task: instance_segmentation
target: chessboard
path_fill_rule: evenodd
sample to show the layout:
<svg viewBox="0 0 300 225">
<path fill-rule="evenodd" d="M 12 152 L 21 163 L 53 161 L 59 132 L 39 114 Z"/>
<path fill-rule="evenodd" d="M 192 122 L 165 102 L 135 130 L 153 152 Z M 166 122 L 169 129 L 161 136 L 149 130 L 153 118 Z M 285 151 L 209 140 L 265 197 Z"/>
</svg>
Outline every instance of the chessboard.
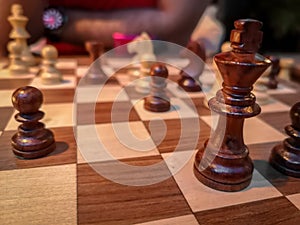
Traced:
<svg viewBox="0 0 300 225">
<path fill-rule="evenodd" d="M 245 142 L 249 149 L 255 168 L 250 186 L 239 192 L 227 192 L 217 191 L 205 186 L 197 180 L 193 172 L 194 154 L 210 135 L 212 114 L 203 104 L 205 96 L 202 92 L 187 94 L 176 87 L 179 71 L 170 67 L 167 92 L 171 100 L 171 110 L 163 113 L 154 113 L 143 110 L 143 94 L 136 93 L 130 70 L 117 70 L 104 86 L 94 85 L 82 88 L 79 96 L 77 85 L 90 63 L 88 58 L 83 56 L 67 58 L 59 58 L 57 66 L 63 74 L 64 82 L 58 85 L 41 85 L 37 76 L 0 76 L 0 116 L 0 224 L 135 224 L 300 224 L 300 179 L 286 176 L 274 169 L 268 162 L 272 148 L 286 138 L 284 127 L 290 123 L 289 110 L 293 104 L 299 101 L 300 85 L 281 80 L 278 89 L 266 91 L 271 101 L 261 106 L 262 112 L 257 117 L 246 119 L 244 129 Z M 27 85 L 34 86 L 41 90 L 44 96 L 44 102 L 41 109 L 46 114 L 42 121 L 55 134 L 56 148 L 49 156 L 36 159 L 26 160 L 15 157 L 12 151 L 11 138 L 17 129 L 18 125 L 14 118 L 16 112 L 12 106 L 11 96 L 15 89 Z M 91 89 L 100 91 L 95 103 L 88 95 Z M 100 141 L 107 154 L 98 151 Z M 98 142 L 94 143 L 92 131 L 96 131 Z M 125 165 L 125 172 L 116 165 Z"/>
</svg>

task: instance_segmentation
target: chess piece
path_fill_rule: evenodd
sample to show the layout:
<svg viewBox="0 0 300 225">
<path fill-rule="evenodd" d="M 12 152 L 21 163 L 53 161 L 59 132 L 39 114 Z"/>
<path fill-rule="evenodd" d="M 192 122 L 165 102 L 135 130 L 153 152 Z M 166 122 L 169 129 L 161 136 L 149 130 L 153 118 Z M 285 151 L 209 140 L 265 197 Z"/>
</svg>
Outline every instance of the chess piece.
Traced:
<svg viewBox="0 0 300 225">
<path fill-rule="evenodd" d="M 100 84 L 104 83 L 107 79 L 107 77 L 105 73 L 102 69 L 101 61 L 101 55 L 103 54 L 104 50 L 104 46 L 102 42 L 94 41 L 88 41 L 85 43 L 85 47 L 88 52 L 90 56 L 90 60 L 92 64 L 87 72 L 87 73 L 84 78 L 86 83 L 89 84 Z"/>
<path fill-rule="evenodd" d="M 156 61 L 156 57 L 154 53 L 154 50 L 152 41 L 150 37 L 146 32 L 142 32 L 140 35 L 135 38 L 127 45 L 127 49 L 130 54 L 135 53 L 135 54 L 131 60 L 133 64 L 136 63 L 140 63 L 141 60 L 147 58 L 147 59 L 152 61 Z"/>
<path fill-rule="evenodd" d="M 149 93 L 151 88 L 150 85 L 151 79 L 150 74 L 151 68 L 155 63 L 152 57 L 148 58 L 147 59 L 148 55 L 144 55 L 141 59 L 139 67 L 139 73 L 138 80 L 135 81 L 135 90 L 139 93 L 143 94 L 147 94 Z"/>
<path fill-rule="evenodd" d="M 272 56 L 267 57 L 271 60 L 272 64 L 270 68 L 271 68 L 270 73 L 268 75 L 268 80 L 266 84 L 266 86 L 270 89 L 276 89 L 278 85 L 278 81 L 277 78 L 280 71 L 280 61 L 278 57 Z"/>
<path fill-rule="evenodd" d="M 22 45 L 19 43 L 15 41 L 10 41 L 7 46 L 8 51 L 9 53 L 9 57 L 10 61 L 8 69 L 10 74 L 13 75 L 21 75 L 28 74 L 28 68 L 21 59 L 22 49 Z"/>
<path fill-rule="evenodd" d="M 229 41 L 224 42 L 221 46 L 221 52 L 227 52 L 232 51 L 231 42 Z"/>
<path fill-rule="evenodd" d="M 21 5 L 19 4 L 13 4 L 11 7 L 11 11 L 12 15 L 7 18 L 9 22 L 13 28 L 9 35 L 10 38 L 21 44 L 22 48 L 22 55 L 21 57 L 23 62 L 25 62 L 27 66 L 32 66 L 36 64 L 36 61 L 34 57 L 31 53 L 27 44 L 27 39 L 30 38 L 30 34 L 26 31 L 26 26 L 28 22 L 28 18 L 23 15 L 23 9 Z"/>
<path fill-rule="evenodd" d="M 260 111 L 259 105 L 255 103 L 255 96 L 251 93 L 252 87 L 255 82 L 271 63 L 270 60 L 256 53 L 262 40 L 262 33 L 260 30 L 262 23 L 256 20 L 248 19 L 236 20 L 234 24 L 235 28 L 231 33 L 231 43 L 232 51 L 217 54 L 214 58 L 223 80 L 223 88 L 217 92 L 216 96 L 209 101 L 209 106 L 211 110 L 219 115 L 217 126 L 214 128 L 209 140 L 205 144 L 196 154 L 194 168 L 194 172 L 199 181 L 212 188 L 223 191 L 238 191 L 244 189 L 249 185 L 252 178 L 253 168 L 253 163 L 249 156 L 248 147 L 244 144 L 243 135 L 243 129 L 244 119 L 258 115 Z"/>
<path fill-rule="evenodd" d="M 220 88 L 223 82 L 222 77 L 217 67 L 215 62 L 213 60 L 213 64 L 212 65 L 215 72 L 215 81 L 213 85 L 209 91 L 209 92 L 206 93 L 206 97 L 203 99 L 203 103 L 206 108 L 209 108 L 208 103 L 209 100 L 215 96 L 217 92 Z M 231 43 L 228 41 L 227 41 L 223 43 L 221 47 L 221 52 L 228 52 L 232 50 L 231 45 L 230 47 Z"/>
<path fill-rule="evenodd" d="M 135 80 L 136 79 L 135 83 L 135 90 L 139 93 L 144 94 L 148 94 L 150 91 L 150 71 L 152 66 L 156 60 L 156 57 L 154 53 L 154 50 L 152 41 L 149 35 L 145 32 L 143 32 L 133 40 L 127 45 L 127 49 L 129 53 L 136 53 L 132 59 L 131 62 L 134 66 L 135 67 L 139 69 L 138 75 L 133 75 Z"/>
<path fill-rule="evenodd" d="M 43 96 L 41 92 L 36 88 L 30 86 L 26 86 L 18 89 L 13 93 L 12 98 L 12 102 L 14 107 L 19 113 L 15 115 L 15 119 L 22 124 L 18 128 L 18 132 L 12 137 L 12 141 L 13 151 L 16 156 L 26 159 L 30 159 L 37 158 L 44 156 L 52 152 L 56 147 L 53 133 L 49 130 L 45 128 L 43 123 L 38 121 L 43 118 L 44 114 L 42 111 L 38 111 L 43 101 Z"/>
<path fill-rule="evenodd" d="M 206 59 L 205 51 L 204 46 L 203 44 L 195 41 L 190 41 L 187 46 L 185 50 L 181 52 L 181 55 L 189 59 L 189 64 L 181 70 L 180 74 L 181 78 L 178 81 L 178 85 L 186 91 L 189 92 L 197 92 L 202 90 L 199 78 L 202 73 L 204 69 L 205 64 L 204 63 Z M 192 53 L 201 58 L 201 60 L 197 59 Z"/>
<path fill-rule="evenodd" d="M 300 177 L 300 101 L 299 103 L 294 104 L 290 111 L 290 116 L 292 124 L 285 127 L 285 131 L 289 138 L 286 138 L 282 143 L 278 145 L 273 148 L 271 153 L 270 160 L 271 165 L 279 171 L 287 175 L 296 177 Z"/>
<path fill-rule="evenodd" d="M 42 62 L 42 66 L 40 74 L 41 79 L 41 83 L 47 85 L 51 85 L 58 84 L 62 83 L 63 80 L 61 72 L 55 67 L 57 60 L 58 56 L 58 52 L 56 48 L 54 46 L 50 45 L 46 45 L 42 50 L 41 54 L 42 54 L 43 59 Z"/>
<path fill-rule="evenodd" d="M 166 80 L 168 76 L 168 72 L 167 67 L 161 64 L 156 64 L 152 66 L 150 73 L 152 81 L 151 84 L 151 90 L 150 95 L 144 98 L 144 108 L 152 112 L 164 112 L 170 110 L 170 101 L 169 97 L 165 94 L 165 89 L 167 85 Z"/>
<path fill-rule="evenodd" d="M 280 63 L 280 67 L 281 69 L 279 74 L 278 77 L 285 80 L 291 80 L 290 73 L 290 71 L 295 62 L 293 58 L 281 58 Z"/>
</svg>

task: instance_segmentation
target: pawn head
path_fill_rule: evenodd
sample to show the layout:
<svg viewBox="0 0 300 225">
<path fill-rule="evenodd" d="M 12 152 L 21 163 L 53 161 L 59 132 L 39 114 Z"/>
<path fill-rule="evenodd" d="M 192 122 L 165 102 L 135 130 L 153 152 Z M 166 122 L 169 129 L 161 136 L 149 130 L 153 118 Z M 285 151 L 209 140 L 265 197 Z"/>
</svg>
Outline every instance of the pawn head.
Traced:
<svg viewBox="0 0 300 225">
<path fill-rule="evenodd" d="M 41 91 L 34 87 L 30 86 L 26 86 L 18 89 L 12 94 L 12 103 L 15 109 L 19 111 L 22 114 L 29 114 L 38 112 L 39 108 L 40 108 L 42 103 L 43 103 L 43 96 Z"/>
<path fill-rule="evenodd" d="M 45 45 L 47 46 L 43 47 L 42 52 L 42 54 L 41 52 L 43 58 L 48 59 L 57 59 L 58 57 L 58 52 L 56 48 L 57 47 L 55 47 L 52 45 Z"/>
<path fill-rule="evenodd" d="M 150 72 L 151 76 L 154 76 L 158 77 L 167 78 L 168 76 L 168 70 L 165 65 L 164 65 L 160 63 L 158 63 L 154 64 L 151 68 L 151 71 Z"/>
</svg>

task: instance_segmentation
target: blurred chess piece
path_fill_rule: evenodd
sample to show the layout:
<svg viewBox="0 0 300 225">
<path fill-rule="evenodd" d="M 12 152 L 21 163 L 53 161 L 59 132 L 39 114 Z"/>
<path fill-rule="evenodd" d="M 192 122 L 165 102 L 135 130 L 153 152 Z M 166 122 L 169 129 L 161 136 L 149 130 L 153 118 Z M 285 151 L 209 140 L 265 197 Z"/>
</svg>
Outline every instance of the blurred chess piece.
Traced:
<svg viewBox="0 0 300 225">
<path fill-rule="evenodd" d="M 147 59 L 148 55 L 144 55 L 141 59 L 140 65 L 139 68 L 140 68 L 139 75 L 138 79 L 135 82 L 135 90 L 139 93 L 143 94 L 147 94 L 149 93 L 151 88 L 150 85 L 151 79 L 150 74 L 151 68 L 155 62 L 153 61 L 153 57 L 148 58 Z"/>
<path fill-rule="evenodd" d="M 181 78 L 178 81 L 178 85 L 186 91 L 189 92 L 198 92 L 202 90 L 201 85 L 199 78 L 203 72 L 205 66 L 206 56 L 204 45 L 203 43 L 195 41 L 190 41 L 187 45 L 185 49 L 181 52 L 181 56 L 187 58 L 189 61 L 188 65 L 181 70 L 180 73 Z"/>
<path fill-rule="evenodd" d="M 209 92 L 207 92 L 205 97 L 203 101 L 204 106 L 207 108 L 209 108 L 208 103 L 208 101 L 216 95 L 217 91 L 221 89 L 222 87 L 223 79 L 215 62 L 214 60 L 212 64 L 212 65 L 215 75 L 215 81 Z M 228 52 L 232 50 L 231 46 L 231 42 L 227 41 L 228 42 L 224 42 L 221 47 L 221 52 Z"/>
<path fill-rule="evenodd" d="M 291 80 L 290 73 L 291 67 L 292 67 L 294 63 L 294 59 L 290 58 L 281 58 L 280 63 L 280 67 L 281 69 L 279 74 L 278 77 L 282 79 L 290 81 Z"/>
<path fill-rule="evenodd" d="M 10 74 L 13 75 L 21 75 L 28 74 L 28 68 L 25 64 L 21 59 L 22 49 L 22 45 L 18 42 L 14 41 L 10 41 L 7 46 L 7 47 L 9 54 L 9 65 L 8 69 Z"/>
<path fill-rule="evenodd" d="M 280 70 L 280 59 L 278 57 L 272 56 L 267 57 L 271 60 L 272 64 L 270 68 L 270 71 L 268 75 L 268 79 L 266 85 L 269 89 L 277 89 L 278 85 L 278 81 L 277 78 L 279 74 Z"/>
<path fill-rule="evenodd" d="M 89 84 L 102 84 L 106 82 L 107 78 L 106 74 L 105 73 L 102 68 L 102 61 L 101 56 L 104 52 L 104 46 L 102 42 L 96 41 L 88 41 L 85 43 L 85 47 L 88 52 L 90 56 L 91 65 L 84 78 L 86 83 Z"/>
<path fill-rule="evenodd" d="M 154 112 L 162 112 L 169 111 L 171 106 L 170 104 L 170 100 L 165 91 L 165 89 L 167 85 L 166 79 L 168 78 L 168 72 L 167 67 L 161 64 L 156 64 L 152 66 L 150 74 L 151 74 L 151 90 L 150 95 L 144 98 L 144 108 L 149 111 Z"/>
<path fill-rule="evenodd" d="M 256 82 L 254 85 L 254 88 L 253 93 L 255 94 L 257 103 L 260 105 L 264 105 L 268 104 L 273 101 L 272 100 L 267 92 L 269 88 L 270 89 L 276 89 L 278 85 L 278 83 L 277 78 L 280 71 L 279 61 L 280 63 L 280 61 L 278 57 L 272 56 L 265 56 L 270 59 L 272 64 L 271 65 L 262 75 Z"/>
<path fill-rule="evenodd" d="M 9 35 L 10 38 L 21 44 L 22 48 L 22 51 L 21 58 L 28 66 L 32 66 L 36 64 L 36 60 L 32 54 L 31 53 L 29 48 L 27 44 L 27 39 L 30 38 L 30 34 L 26 31 L 26 26 L 28 22 L 28 18 L 23 15 L 23 9 L 21 5 L 19 4 L 13 4 L 11 7 L 11 11 L 12 15 L 8 17 L 8 20 L 12 27 L 12 29 Z"/>
<path fill-rule="evenodd" d="M 231 43 L 230 41 L 227 41 L 223 43 L 221 47 L 221 52 L 228 52 L 232 50 Z"/>
<path fill-rule="evenodd" d="M 41 55 L 42 53 L 42 65 L 40 75 L 41 79 L 41 83 L 47 85 L 52 85 L 59 84 L 63 82 L 62 74 L 61 73 L 56 67 L 56 65 L 58 57 L 58 52 L 56 48 L 54 46 L 50 45 L 46 45 L 42 50 Z"/>
<path fill-rule="evenodd" d="M 43 117 L 44 113 L 38 110 L 43 102 L 43 96 L 40 90 L 34 87 L 29 86 L 25 86 L 18 89 L 13 93 L 12 97 L 12 101 L 14 108 L 20 112 L 14 116 L 16 120 L 21 123 L 16 134 L 12 138 L 13 153 L 17 156 L 26 159 L 30 159 L 42 157 L 50 153 L 55 150 L 56 146 L 53 133 L 49 130 L 45 128 L 43 123 L 39 122 Z"/>
<path fill-rule="evenodd" d="M 286 138 L 282 143 L 278 145 L 273 148 L 271 153 L 270 160 L 271 165 L 279 171 L 287 175 L 296 177 L 300 177 L 300 101 L 299 103 L 294 104 L 290 111 L 290 116 L 292 124 L 285 127 L 285 131 L 289 138 Z"/>
<path fill-rule="evenodd" d="M 149 93 L 150 91 L 150 69 L 152 65 L 156 62 L 156 57 L 154 53 L 154 50 L 152 41 L 149 35 L 145 32 L 143 32 L 129 43 L 127 46 L 127 49 L 130 54 L 135 53 L 131 61 L 134 67 L 138 68 L 139 72 L 140 73 L 133 73 L 135 77 L 133 78 L 138 80 L 135 81 L 135 89 L 138 93 L 145 94 Z"/>
<path fill-rule="evenodd" d="M 199 21 L 192 34 L 191 35 L 191 40 L 199 40 L 204 41 L 206 54 L 209 58 L 218 52 L 221 44 L 224 39 L 225 33 L 225 28 L 223 24 L 219 21 L 218 16 L 218 4 L 210 4 L 205 10 L 202 15 L 200 20 Z"/>
</svg>

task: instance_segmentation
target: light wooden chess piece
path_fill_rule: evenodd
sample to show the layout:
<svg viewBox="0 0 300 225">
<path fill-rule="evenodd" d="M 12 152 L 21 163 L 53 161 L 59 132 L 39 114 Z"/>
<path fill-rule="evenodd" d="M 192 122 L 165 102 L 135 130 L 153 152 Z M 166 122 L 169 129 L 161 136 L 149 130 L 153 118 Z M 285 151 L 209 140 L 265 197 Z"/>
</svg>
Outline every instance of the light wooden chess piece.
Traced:
<svg viewBox="0 0 300 225">
<path fill-rule="evenodd" d="M 23 15 L 23 9 L 21 5 L 19 4 L 13 4 L 11 8 L 11 11 L 12 15 L 8 17 L 8 20 L 12 27 L 13 28 L 9 35 L 10 38 L 21 44 L 22 48 L 22 54 L 21 58 L 28 66 L 32 66 L 36 64 L 36 61 L 34 57 L 31 53 L 27 44 L 27 39 L 30 38 L 30 34 L 26 31 L 26 26 L 28 22 L 28 18 Z"/>
<path fill-rule="evenodd" d="M 206 56 L 205 50 L 204 43 L 195 41 L 191 41 L 187 44 L 186 48 L 181 51 L 181 56 L 187 58 L 189 61 L 188 65 L 183 68 L 180 72 L 180 74 L 181 78 L 177 81 L 179 86 L 188 92 L 198 92 L 202 90 L 200 81 L 199 80 L 200 75 L 202 74 L 205 66 Z M 199 56 L 201 60 L 198 59 Z M 196 55 L 197 57 L 194 56 Z"/>
<path fill-rule="evenodd" d="M 101 55 L 103 54 L 104 50 L 104 46 L 102 42 L 96 41 L 88 41 L 85 43 L 85 47 L 88 52 L 90 56 L 91 65 L 84 78 L 86 83 L 89 84 L 102 84 L 106 82 L 108 78 L 102 68 L 102 62 Z"/>
<path fill-rule="evenodd" d="M 139 76 L 134 78 L 138 78 L 138 79 L 135 84 L 135 90 L 139 93 L 145 94 L 149 93 L 150 89 L 150 69 L 153 64 L 156 60 L 156 56 L 155 56 L 153 48 L 153 44 L 149 35 L 145 32 L 143 32 L 131 42 L 128 44 L 127 49 L 129 53 L 136 53 L 134 57 L 132 58 L 132 62 L 135 66 L 139 68 Z"/>
<path fill-rule="evenodd" d="M 215 81 L 212 87 L 209 92 L 206 93 L 206 97 L 204 98 L 203 103 L 206 108 L 209 108 L 208 103 L 208 101 L 216 95 L 217 91 L 221 89 L 223 81 L 223 79 L 219 71 L 215 62 L 213 60 L 212 66 L 215 73 Z M 228 52 L 232 50 L 231 45 L 232 44 L 228 41 L 226 42 L 224 42 L 221 47 L 221 52 Z"/>
<path fill-rule="evenodd" d="M 293 58 L 281 58 L 280 61 L 280 67 L 281 69 L 279 74 L 278 77 L 282 79 L 290 81 L 291 80 L 290 76 L 290 72 L 291 68 L 295 62 Z"/>
<path fill-rule="evenodd" d="M 140 66 L 140 71 L 139 78 L 136 82 L 135 89 L 138 93 L 147 94 L 150 92 L 150 84 L 151 80 L 150 73 L 151 68 L 155 62 L 151 61 L 154 59 L 152 57 L 148 58 L 147 59 L 147 55 L 143 55 L 145 56 L 141 59 Z"/>
<path fill-rule="evenodd" d="M 58 52 L 56 48 L 54 46 L 50 45 L 46 45 L 42 50 L 42 55 L 43 59 L 42 62 L 42 66 L 40 75 L 41 79 L 41 83 L 46 85 L 50 85 L 59 84 L 63 81 L 61 72 L 55 67 L 55 65 L 57 61 L 58 56 Z"/>
<path fill-rule="evenodd" d="M 21 75 L 28 74 L 28 68 L 21 59 L 22 47 L 23 46 L 19 43 L 15 41 L 10 41 L 7 46 L 7 47 L 9 53 L 9 57 L 10 61 L 8 69 L 10 74 L 13 75 Z"/>
</svg>

